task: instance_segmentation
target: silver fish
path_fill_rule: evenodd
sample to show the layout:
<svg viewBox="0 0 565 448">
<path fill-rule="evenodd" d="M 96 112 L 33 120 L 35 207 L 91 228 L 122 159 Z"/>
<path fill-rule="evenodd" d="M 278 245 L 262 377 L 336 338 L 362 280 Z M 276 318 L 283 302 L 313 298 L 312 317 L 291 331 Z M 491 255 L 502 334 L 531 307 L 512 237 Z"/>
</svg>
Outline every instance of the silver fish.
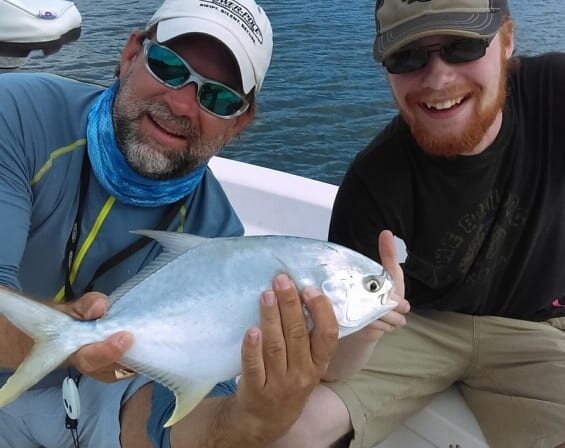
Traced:
<svg viewBox="0 0 565 448">
<path fill-rule="evenodd" d="M 102 318 L 92 321 L 80 321 L 44 304 L 24 297 L 13 291 L 0 287 L 0 312 L 21 330 L 36 340 L 33 350 L 0 390 L 0 407 L 12 401 L 54 369 L 82 346 L 100 341 L 121 330 L 133 332 L 134 342 L 119 363 L 169 387 L 176 395 L 176 409 L 165 426 L 174 424 L 193 409 L 217 383 L 234 377 L 240 372 L 240 349 L 244 333 L 248 328 L 259 325 L 259 311 L 258 298 L 261 291 L 271 288 L 272 280 L 277 273 L 288 272 L 299 289 L 311 284 L 323 291 L 331 300 L 339 326 L 339 338 L 355 332 L 394 308 L 397 303 L 390 298 L 394 286 L 390 277 L 380 264 L 350 249 L 325 241 L 289 236 L 254 236 L 212 239 L 173 232 L 137 231 L 158 241 L 163 247 L 163 253 L 152 263 L 110 295 L 111 307 Z"/>
</svg>

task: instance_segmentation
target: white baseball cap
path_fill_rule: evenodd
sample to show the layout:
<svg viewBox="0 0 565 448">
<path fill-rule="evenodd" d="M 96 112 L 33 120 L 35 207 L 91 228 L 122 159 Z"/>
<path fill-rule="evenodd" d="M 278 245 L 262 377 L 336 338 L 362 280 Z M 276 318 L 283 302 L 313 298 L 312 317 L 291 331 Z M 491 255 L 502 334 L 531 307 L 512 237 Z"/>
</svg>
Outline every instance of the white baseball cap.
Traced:
<svg viewBox="0 0 565 448">
<path fill-rule="evenodd" d="M 264 10 L 252 0 L 165 0 L 146 25 L 146 31 L 156 26 L 156 40 L 161 43 L 185 34 L 196 33 L 209 35 L 219 40 L 232 52 L 239 66 L 242 81 L 243 93 L 248 95 L 255 87 L 255 94 L 260 90 L 271 60 L 273 44 L 273 36 L 271 24 Z"/>
</svg>

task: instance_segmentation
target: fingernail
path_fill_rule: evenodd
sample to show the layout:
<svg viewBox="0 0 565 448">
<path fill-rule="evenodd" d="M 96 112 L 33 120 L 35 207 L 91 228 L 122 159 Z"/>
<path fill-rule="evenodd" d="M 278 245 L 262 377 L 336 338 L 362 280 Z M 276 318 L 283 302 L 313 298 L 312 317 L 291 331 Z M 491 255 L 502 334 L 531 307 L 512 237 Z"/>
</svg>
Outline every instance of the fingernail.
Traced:
<svg viewBox="0 0 565 448">
<path fill-rule="evenodd" d="M 124 349 L 128 347 L 130 343 L 130 336 L 127 334 L 122 334 L 116 339 L 116 343 L 119 348 Z"/>
<path fill-rule="evenodd" d="M 97 318 L 101 316 L 104 312 L 103 308 L 102 310 L 103 304 L 98 300 L 94 300 L 91 304 L 87 310 L 86 310 L 84 318 L 87 320 L 92 320 Z"/>
<path fill-rule="evenodd" d="M 291 287 L 291 282 L 289 277 L 285 274 L 280 274 L 276 276 L 275 281 L 275 282 L 279 289 L 283 290 L 288 289 Z"/>
<path fill-rule="evenodd" d="M 89 308 L 86 310 L 84 318 L 87 320 L 92 320 L 94 315 L 94 311 L 96 307 L 96 302 L 92 304 L 91 304 Z"/>
<path fill-rule="evenodd" d="M 258 330 L 250 330 L 248 333 L 248 339 L 252 344 L 256 344 L 257 343 L 259 338 L 259 334 Z"/>
<path fill-rule="evenodd" d="M 321 295 L 321 292 L 316 288 L 312 286 L 306 286 L 303 291 L 303 296 L 305 300 L 311 300 Z"/>
<path fill-rule="evenodd" d="M 268 291 L 264 291 L 261 297 L 264 304 L 268 306 L 274 306 L 276 302 L 276 296 L 274 292 L 275 291 L 269 290 Z"/>
</svg>

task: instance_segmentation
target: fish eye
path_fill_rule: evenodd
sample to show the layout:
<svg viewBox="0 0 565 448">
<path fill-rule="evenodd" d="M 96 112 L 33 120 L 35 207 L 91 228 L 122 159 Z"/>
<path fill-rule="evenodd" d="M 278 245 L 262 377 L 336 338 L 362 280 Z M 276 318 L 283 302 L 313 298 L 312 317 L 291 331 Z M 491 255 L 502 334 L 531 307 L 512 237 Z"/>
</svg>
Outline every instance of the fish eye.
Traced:
<svg viewBox="0 0 565 448">
<path fill-rule="evenodd" d="M 364 282 L 364 286 L 367 291 L 372 292 L 376 292 L 380 290 L 381 286 L 381 284 L 378 279 L 372 276 L 371 277 L 367 277 Z"/>
</svg>

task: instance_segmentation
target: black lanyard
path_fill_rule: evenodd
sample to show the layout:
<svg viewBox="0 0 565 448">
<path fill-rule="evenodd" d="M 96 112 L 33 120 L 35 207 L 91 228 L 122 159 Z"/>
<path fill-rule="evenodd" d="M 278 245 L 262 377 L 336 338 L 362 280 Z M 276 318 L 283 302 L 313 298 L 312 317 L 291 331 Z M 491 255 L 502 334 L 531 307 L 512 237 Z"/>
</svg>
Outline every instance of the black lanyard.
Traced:
<svg viewBox="0 0 565 448">
<path fill-rule="evenodd" d="M 65 278 L 65 289 L 64 300 L 67 301 L 76 298 L 71 282 L 70 276 L 80 235 L 80 227 L 85 205 L 86 195 L 88 189 L 90 174 L 90 166 L 88 156 L 85 152 L 82 165 L 81 172 L 79 199 L 79 204 L 76 217 L 67 242 L 65 251 L 66 255 Z M 130 256 L 139 251 L 153 240 L 147 236 L 143 236 L 102 263 L 96 270 L 92 278 L 88 284 L 84 292 L 92 291 L 95 280 Z M 183 197 L 172 205 L 155 230 L 166 230 L 171 224 L 185 202 L 187 198 Z"/>
</svg>

